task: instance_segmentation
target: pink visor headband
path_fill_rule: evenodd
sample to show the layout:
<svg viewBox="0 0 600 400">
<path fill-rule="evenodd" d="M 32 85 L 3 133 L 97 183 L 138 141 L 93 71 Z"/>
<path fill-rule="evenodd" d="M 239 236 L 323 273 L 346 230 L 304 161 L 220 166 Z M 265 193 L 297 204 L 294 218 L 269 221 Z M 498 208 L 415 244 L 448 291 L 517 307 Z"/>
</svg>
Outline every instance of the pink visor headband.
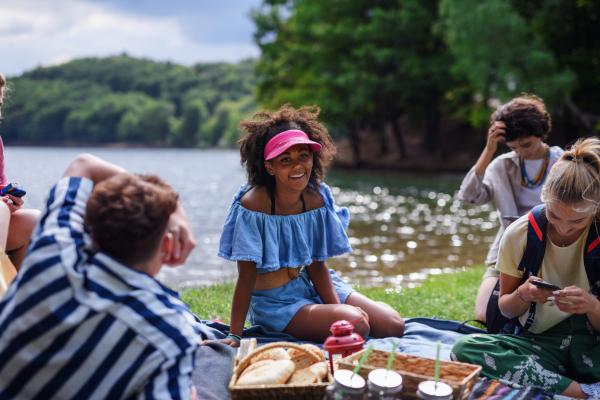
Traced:
<svg viewBox="0 0 600 400">
<path fill-rule="evenodd" d="M 274 158 L 286 151 L 290 147 L 299 144 L 309 144 L 313 152 L 317 152 L 323 147 L 318 143 L 310 140 L 306 134 L 299 130 L 289 130 L 278 134 L 271 139 L 267 144 L 264 151 L 265 160 L 269 160 Z"/>
</svg>

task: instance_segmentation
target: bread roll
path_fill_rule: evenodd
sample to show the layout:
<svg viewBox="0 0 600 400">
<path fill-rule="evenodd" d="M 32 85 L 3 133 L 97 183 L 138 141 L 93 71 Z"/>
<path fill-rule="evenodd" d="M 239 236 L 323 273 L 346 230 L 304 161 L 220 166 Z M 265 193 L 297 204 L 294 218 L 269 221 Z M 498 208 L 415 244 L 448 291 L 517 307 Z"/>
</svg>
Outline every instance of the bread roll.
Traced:
<svg viewBox="0 0 600 400">
<path fill-rule="evenodd" d="M 290 360 L 289 354 L 282 348 L 273 348 L 260 353 L 256 356 L 251 359 L 251 364 L 258 363 L 256 362 L 269 359 L 272 360 Z"/>
<path fill-rule="evenodd" d="M 286 382 L 295 370 L 295 366 L 293 362 L 289 360 L 279 360 L 272 363 L 268 363 L 245 374 L 239 378 L 236 383 L 236 386 L 259 385 L 273 385 L 282 384 Z"/>
<path fill-rule="evenodd" d="M 320 348 L 315 345 L 311 344 L 302 344 L 301 347 L 311 351 L 317 355 L 322 361 L 326 360 L 325 356 L 323 352 Z M 300 350 L 294 348 L 290 348 L 289 350 L 288 348 L 288 353 L 290 356 L 292 358 L 306 354 Z"/>
<path fill-rule="evenodd" d="M 315 383 L 318 381 L 318 376 L 313 372 L 307 369 L 302 370 L 294 372 L 286 383 L 296 385 L 307 385 Z"/>
<path fill-rule="evenodd" d="M 325 378 L 326 377 L 329 370 L 329 365 L 325 362 L 320 362 L 312 365 L 307 368 L 307 370 L 309 370 L 317 375 L 321 380 Z"/>
<path fill-rule="evenodd" d="M 240 377 L 244 376 L 245 374 L 263 366 L 266 365 L 270 364 L 275 362 L 275 360 L 262 360 L 251 365 L 244 369 L 245 370 L 241 373 Z"/>
<path fill-rule="evenodd" d="M 315 362 L 311 356 L 304 354 L 294 357 L 291 358 L 291 361 L 293 361 L 296 367 L 296 371 L 298 371 L 306 368 L 310 366 L 315 363 Z"/>
</svg>

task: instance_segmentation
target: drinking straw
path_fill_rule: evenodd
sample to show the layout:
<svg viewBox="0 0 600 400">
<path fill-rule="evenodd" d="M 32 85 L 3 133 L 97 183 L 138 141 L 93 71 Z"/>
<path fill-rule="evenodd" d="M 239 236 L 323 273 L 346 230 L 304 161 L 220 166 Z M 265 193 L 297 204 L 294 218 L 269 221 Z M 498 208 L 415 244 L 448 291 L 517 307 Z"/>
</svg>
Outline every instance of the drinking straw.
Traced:
<svg viewBox="0 0 600 400">
<path fill-rule="evenodd" d="M 396 349 L 397 345 L 397 341 L 395 340 L 393 343 L 393 347 L 388 360 L 387 366 L 386 379 L 387 377 L 387 372 L 391 369 L 393 362 Z"/>
<path fill-rule="evenodd" d="M 439 357 L 440 351 L 441 341 L 438 340 L 437 343 L 437 353 L 435 367 L 435 390 L 437 390 L 437 385 L 439 378 Z"/>
<path fill-rule="evenodd" d="M 358 364 L 354 369 L 351 378 L 351 380 L 358 371 L 359 371 L 363 364 L 366 360 L 373 348 L 374 344 L 373 342 L 366 351 L 360 360 Z"/>
</svg>

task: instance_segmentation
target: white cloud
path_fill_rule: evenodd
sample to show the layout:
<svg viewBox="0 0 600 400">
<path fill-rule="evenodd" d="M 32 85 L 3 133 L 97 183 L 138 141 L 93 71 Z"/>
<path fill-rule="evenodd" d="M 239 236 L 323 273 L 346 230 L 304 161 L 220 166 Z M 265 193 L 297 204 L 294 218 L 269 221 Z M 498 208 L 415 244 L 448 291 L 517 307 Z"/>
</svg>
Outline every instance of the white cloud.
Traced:
<svg viewBox="0 0 600 400">
<path fill-rule="evenodd" d="M 126 52 L 130 55 L 160 60 L 168 60 L 186 65 L 190 65 L 196 62 L 221 61 L 235 62 L 248 57 L 258 55 L 258 50 L 248 38 L 248 43 L 235 42 L 214 44 L 193 42 L 184 35 L 179 21 L 174 17 L 155 17 L 124 12 L 105 4 L 87 2 L 80 0 L 22 0 L 16 1 L 0 0 L 0 70 L 7 75 L 15 75 L 37 66 L 61 63 L 69 59 L 91 56 L 106 56 Z"/>
</svg>

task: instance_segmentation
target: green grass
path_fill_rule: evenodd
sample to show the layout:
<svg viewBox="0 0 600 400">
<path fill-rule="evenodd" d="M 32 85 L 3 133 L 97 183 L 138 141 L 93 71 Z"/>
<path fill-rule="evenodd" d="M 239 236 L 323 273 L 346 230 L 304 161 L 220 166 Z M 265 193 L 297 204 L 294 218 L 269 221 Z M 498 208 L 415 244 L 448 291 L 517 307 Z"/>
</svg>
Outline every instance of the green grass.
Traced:
<svg viewBox="0 0 600 400">
<path fill-rule="evenodd" d="M 430 275 L 422 285 L 413 289 L 405 288 L 397 292 L 392 289 L 355 287 L 359 292 L 374 300 L 386 302 L 399 312 L 404 318 L 419 317 L 434 317 L 462 321 L 474 318 L 474 308 L 476 296 L 485 267 L 479 267 L 452 274 Z M 191 310 L 202 319 L 210 320 L 220 317 L 226 324 L 230 321 L 231 303 L 235 282 L 194 289 L 186 289 L 183 293 L 182 299 L 189 305 Z"/>
</svg>

